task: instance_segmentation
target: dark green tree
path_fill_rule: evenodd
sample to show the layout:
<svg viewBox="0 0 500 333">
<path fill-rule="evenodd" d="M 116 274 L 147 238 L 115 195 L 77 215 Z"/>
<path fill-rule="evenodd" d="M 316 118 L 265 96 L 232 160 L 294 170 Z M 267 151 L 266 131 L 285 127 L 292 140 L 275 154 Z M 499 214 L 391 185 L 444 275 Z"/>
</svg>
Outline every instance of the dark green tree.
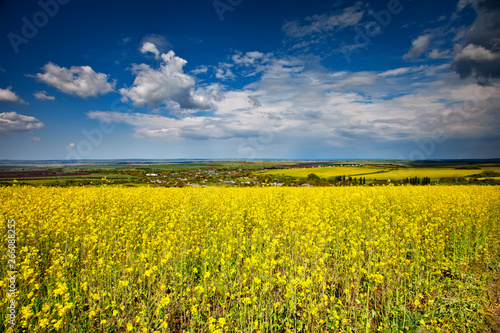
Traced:
<svg viewBox="0 0 500 333">
<path fill-rule="evenodd" d="M 320 177 L 313 173 L 312 173 L 310 174 L 309 174 L 307 179 L 310 180 L 315 181 L 319 181 L 320 179 Z"/>
</svg>

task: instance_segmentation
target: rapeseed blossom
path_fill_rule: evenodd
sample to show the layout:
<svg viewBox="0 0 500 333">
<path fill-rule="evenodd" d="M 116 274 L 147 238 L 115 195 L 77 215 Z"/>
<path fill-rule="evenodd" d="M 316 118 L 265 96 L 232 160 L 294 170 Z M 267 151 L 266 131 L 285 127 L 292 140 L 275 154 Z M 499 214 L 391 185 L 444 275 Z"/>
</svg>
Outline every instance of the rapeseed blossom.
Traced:
<svg viewBox="0 0 500 333">
<path fill-rule="evenodd" d="M 37 188 L 17 186 L 0 189 L 0 214 L 4 221 L 15 218 L 18 247 L 16 255 L 18 318 L 14 331 L 43 332 L 112 332 L 121 331 L 136 332 L 325 331 L 431 331 L 482 331 L 487 325 L 488 284 L 499 271 L 500 253 L 500 192 L 498 187 L 465 186 L 310 188 L 123 188 L 119 187 Z M 0 307 L 7 307 L 7 279 L 1 279 Z M 6 331 L 8 323 L 2 310 L 0 331 Z M 7 234 L 5 224 L 2 228 L 6 244 Z M 5 250 L 1 262 L 8 262 Z M 2 266 L 2 276 L 6 276 L 6 268 Z"/>
</svg>

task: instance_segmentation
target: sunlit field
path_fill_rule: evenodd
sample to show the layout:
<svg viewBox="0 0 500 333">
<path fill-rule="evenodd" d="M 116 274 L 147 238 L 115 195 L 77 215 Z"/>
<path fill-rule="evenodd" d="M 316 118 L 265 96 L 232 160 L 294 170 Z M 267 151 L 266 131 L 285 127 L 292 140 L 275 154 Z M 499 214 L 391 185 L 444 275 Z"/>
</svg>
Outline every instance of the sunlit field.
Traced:
<svg viewBox="0 0 500 333">
<path fill-rule="evenodd" d="M 464 177 L 475 174 L 479 174 L 485 170 L 500 172 L 500 168 L 482 168 L 482 170 L 466 169 L 440 168 L 403 168 L 392 170 L 387 168 L 367 167 L 347 167 L 328 167 L 310 168 L 282 169 L 270 170 L 255 172 L 254 174 L 286 175 L 296 177 L 306 177 L 310 174 L 313 173 L 322 178 L 341 176 L 362 176 L 369 180 L 385 180 L 389 179 L 396 180 L 401 180 L 406 178 L 417 177 L 421 178 L 428 177 L 435 181 L 443 177 Z"/>
<path fill-rule="evenodd" d="M 371 179 L 369 180 L 378 179 L 403 179 L 413 177 L 420 177 L 418 178 L 428 177 L 434 180 L 438 180 L 443 177 L 466 177 L 470 175 L 476 174 L 480 174 L 483 170 L 472 170 L 456 169 L 422 168 L 411 168 L 405 169 L 401 168 L 403 169 L 393 170 L 385 173 L 377 174 L 365 175 L 366 179 Z M 491 171 L 500 172 L 500 169 L 494 169 Z"/>
<path fill-rule="evenodd" d="M 491 292 L 500 271 L 500 188 L 493 186 L 399 186 L 324 188 L 136 188 L 104 187 L 35 188 L 14 186 L 0 189 L 3 244 L 1 274 L 7 277 L 7 220 L 16 220 L 17 311 L 16 325 L 7 324 L 7 279 L 1 279 L 0 331 L 35 332 L 416 332 L 482 332 L 492 328 L 496 304 Z"/>
<path fill-rule="evenodd" d="M 322 178 L 324 178 L 347 175 L 348 176 L 360 175 L 364 175 L 372 173 L 390 170 L 386 168 L 366 167 L 357 167 L 333 166 L 331 167 L 301 168 L 291 169 L 280 169 L 261 171 L 256 172 L 253 174 L 270 174 L 274 175 L 281 174 L 296 177 L 306 177 L 310 174 L 313 173 Z"/>
</svg>

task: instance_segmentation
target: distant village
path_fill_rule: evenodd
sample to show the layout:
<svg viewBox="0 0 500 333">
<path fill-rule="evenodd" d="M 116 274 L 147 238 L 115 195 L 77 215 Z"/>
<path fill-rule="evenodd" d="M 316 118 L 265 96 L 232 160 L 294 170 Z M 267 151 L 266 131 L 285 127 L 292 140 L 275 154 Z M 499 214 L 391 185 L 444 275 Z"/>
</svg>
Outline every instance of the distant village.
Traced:
<svg viewBox="0 0 500 333">
<path fill-rule="evenodd" d="M 149 172 L 145 174 L 151 187 L 152 186 L 179 187 L 198 187 L 221 186 L 238 186 L 242 187 L 249 186 L 325 186 L 348 185 L 362 185 L 365 180 L 361 177 L 332 177 L 327 179 L 319 177 L 315 175 L 307 178 L 282 175 L 260 174 L 256 174 L 246 169 L 239 169 L 229 170 L 217 168 L 203 168 L 201 169 Z M 342 164 L 341 166 L 363 166 L 360 164 Z M 317 168 L 326 166 L 307 166 L 307 168 Z M 293 167 L 289 169 L 301 169 L 306 167 Z M 261 169 L 266 172 L 269 169 Z"/>
<path fill-rule="evenodd" d="M 43 186 L 67 186 L 110 185 L 162 187 L 237 187 L 284 186 L 291 187 L 328 186 L 370 186 L 395 185 L 460 184 L 477 184 L 492 185 L 500 183 L 500 172 L 492 170 L 482 170 L 478 167 L 469 165 L 449 168 L 450 174 L 443 177 L 431 179 L 427 173 L 420 173 L 421 176 L 406 177 L 402 179 L 388 179 L 386 170 L 398 170 L 402 165 L 386 163 L 380 164 L 338 163 L 334 164 L 303 162 L 295 164 L 272 164 L 268 162 L 258 163 L 224 163 L 212 165 L 173 164 L 169 165 L 140 165 L 92 167 L 74 167 L 36 168 L 22 167 L 0 171 L 0 186 L 22 185 Z M 367 167 L 378 166 L 380 171 L 366 170 L 356 170 L 357 176 L 339 175 L 339 171 L 325 172 L 325 168 L 348 167 Z M 468 169 L 471 174 L 466 177 L 458 177 L 452 173 L 456 169 Z M 291 172 L 296 169 L 307 169 L 307 171 Z M 315 174 L 315 168 L 324 168 L 320 170 Z M 345 173 L 354 173 L 344 168 Z M 325 174 L 336 175 L 326 177 Z"/>
</svg>

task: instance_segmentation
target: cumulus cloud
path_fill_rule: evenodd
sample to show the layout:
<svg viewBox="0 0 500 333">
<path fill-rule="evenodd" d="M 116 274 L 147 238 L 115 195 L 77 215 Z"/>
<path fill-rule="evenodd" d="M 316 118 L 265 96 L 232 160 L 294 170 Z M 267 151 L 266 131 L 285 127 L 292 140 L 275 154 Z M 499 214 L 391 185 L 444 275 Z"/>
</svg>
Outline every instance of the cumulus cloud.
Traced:
<svg viewBox="0 0 500 333">
<path fill-rule="evenodd" d="M 500 52 L 495 53 L 481 46 L 469 44 L 458 53 L 454 59 L 451 67 L 459 74 L 461 78 L 465 78 L 471 76 L 471 75 L 480 78 L 485 78 L 500 77 Z"/>
<path fill-rule="evenodd" d="M 500 26 L 499 22 L 500 4 L 497 0 L 474 0 L 473 2 L 477 15 L 477 16 L 474 22 L 467 32 L 465 38 L 465 42 L 483 46 L 489 49 L 496 48 L 497 50 L 500 46 Z"/>
<path fill-rule="evenodd" d="M 489 50 L 481 46 L 476 45 L 472 44 L 469 44 L 459 52 L 455 58 L 455 60 L 470 60 L 480 62 L 491 61 L 498 60 L 500 55 Z"/>
<path fill-rule="evenodd" d="M 156 59 L 158 59 L 160 56 L 160 52 L 157 48 L 156 45 L 150 42 L 145 42 L 142 46 L 140 50 L 143 53 L 152 53 L 154 54 Z"/>
<path fill-rule="evenodd" d="M 423 53 L 426 51 L 429 45 L 431 39 L 431 35 L 429 34 L 425 34 L 427 35 L 422 35 L 418 37 L 412 41 L 412 46 L 408 52 L 403 57 L 405 60 L 418 58 Z"/>
<path fill-rule="evenodd" d="M 0 101 L 21 104 L 28 104 L 28 103 L 21 99 L 16 93 L 12 91 L 12 86 L 10 86 L 5 89 L 0 89 Z"/>
<path fill-rule="evenodd" d="M 68 69 L 49 62 L 42 68 L 45 73 L 38 73 L 34 75 L 28 75 L 46 84 L 56 88 L 62 92 L 83 98 L 96 97 L 101 94 L 105 94 L 114 91 L 115 82 L 108 82 L 109 75 L 95 72 L 90 66 L 73 66 Z"/>
<path fill-rule="evenodd" d="M 19 133 L 24 133 L 33 131 L 44 127 L 44 123 L 35 118 L 35 117 L 19 114 L 15 112 L 2 112 L 0 115 L 0 137 L 10 136 Z"/>
<path fill-rule="evenodd" d="M 463 42 L 452 63 L 452 68 L 463 78 L 471 76 L 478 78 L 495 78 L 500 77 L 500 62 L 498 61 L 500 54 L 500 2 L 496 0 L 463 0 L 458 3 L 457 11 L 461 10 L 470 4 L 476 10 L 477 16 L 473 24 L 463 34 Z"/>
<path fill-rule="evenodd" d="M 154 34 L 150 34 L 143 37 L 140 43 L 141 47 L 142 48 L 146 43 L 153 44 L 153 46 L 161 53 L 165 53 L 173 48 L 172 44 L 164 37 L 162 35 Z"/>
<path fill-rule="evenodd" d="M 33 94 L 37 99 L 42 100 L 55 100 L 55 98 L 56 97 L 47 95 L 46 91 L 38 91 Z"/>
<path fill-rule="evenodd" d="M 202 88 L 195 89 L 195 81 L 194 77 L 184 73 L 183 68 L 187 61 L 175 55 L 176 54 L 172 51 L 160 55 L 160 65 L 158 69 L 153 68 L 146 64 L 133 64 L 132 71 L 136 77 L 133 84 L 130 88 L 123 88 L 118 91 L 122 94 L 124 100 L 130 100 L 137 107 L 142 107 L 147 105 L 152 108 L 162 105 L 170 105 L 175 102 L 181 109 L 188 109 L 207 110 L 212 107 L 210 94 L 206 89 Z"/>
</svg>

